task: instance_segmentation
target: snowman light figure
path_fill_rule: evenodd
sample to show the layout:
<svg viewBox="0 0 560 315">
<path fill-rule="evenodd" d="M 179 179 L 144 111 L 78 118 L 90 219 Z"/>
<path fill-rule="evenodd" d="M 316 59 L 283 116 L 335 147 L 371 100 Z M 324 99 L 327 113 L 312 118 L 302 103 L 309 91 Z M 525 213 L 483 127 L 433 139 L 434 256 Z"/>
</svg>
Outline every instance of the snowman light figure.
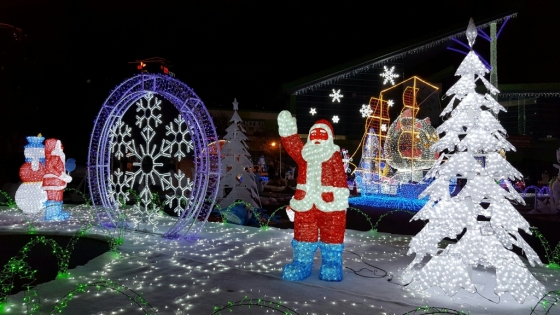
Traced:
<svg viewBox="0 0 560 315">
<path fill-rule="evenodd" d="M 27 137 L 28 144 L 24 146 L 25 163 L 20 167 L 19 174 L 22 183 L 18 188 L 15 195 L 15 200 L 18 208 L 22 210 L 24 214 L 31 215 L 37 214 L 44 208 L 44 204 L 47 199 L 47 194 L 42 188 L 42 182 L 45 171 L 45 152 L 43 142 L 45 138 L 40 135 Z"/>
</svg>

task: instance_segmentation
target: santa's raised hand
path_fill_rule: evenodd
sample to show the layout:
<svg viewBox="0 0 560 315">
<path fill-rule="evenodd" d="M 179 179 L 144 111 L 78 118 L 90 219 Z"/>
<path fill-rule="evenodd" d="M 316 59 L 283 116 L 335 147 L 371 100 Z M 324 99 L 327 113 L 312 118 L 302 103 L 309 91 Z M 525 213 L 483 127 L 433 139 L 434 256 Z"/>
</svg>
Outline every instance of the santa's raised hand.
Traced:
<svg viewBox="0 0 560 315">
<path fill-rule="evenodd" d="M 279 134 L 282 138 L 283 137 L 289 136 L 297 133 L 297 129 L 296 118 L 292 116 L 290 112 L 286 110 L 282 110 L 279 114 L 277 119 L 279 128 Z"/>
</svg>

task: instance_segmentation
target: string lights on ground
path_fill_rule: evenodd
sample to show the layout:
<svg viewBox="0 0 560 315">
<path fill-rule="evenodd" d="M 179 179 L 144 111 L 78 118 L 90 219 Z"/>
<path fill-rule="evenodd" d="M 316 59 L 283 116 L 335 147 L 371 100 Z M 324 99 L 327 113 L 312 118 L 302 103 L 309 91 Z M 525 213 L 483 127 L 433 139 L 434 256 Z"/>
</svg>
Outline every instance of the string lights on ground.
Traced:
<svg viewBox="0 0 560 315">
<path fill-rule="evenodd" d="M 139 312 L 166 314 L 202 313 L 206 310 L 225 314 L 230 306 L 234 312 L 250 307 L 255 310 L 274 312 L 273 308 L 261 307 L 258 301 L 283 310 L 301 314 L 324 311 L 329 313 L 340 309 L 347 313 L 363 313 L 368 309 L 374 312 L 392 312 L 388 302 L 377 303 L 371 298 L 377 295 L 366 288 L 356 297 L 339 296 L 327 290 L 323 294 L 301 293 L 294 294 L 283 288 L 285 282 L 270 283 L 273 289 L 247 281 L 221 281 L 239 273 L 247 280 L 263 277 L 269 282 L 274 276 L 279 280 L 283 264 L 290 259 L 290 248 L 282 244 L 291 239 L 289 231 L 277 229 L 262 229 L 209 222 L 198 241 L 167 240 L 156 234 L 132 232 L 123 236 L 126 240 L 121 246 L 119 258 L 110 254 L 90 267 L 86 265 L 78 270 L 70 270 L 68 276 L 41 286 L 35 292 L 32 287 L 25 295 L 11 296 L 5 306 L 13 314 L 20 314 L 19 310 L 34 307 L 36 313 L 45 312 L 64 305 L 61 313 L 71 313 L 85 303 L 99 311 L 109 310 L 118 315 Z M 381 292 L 393 286 L 385 280 L 395 274 L 395 263 L 402 259 L 410 237 L 380 233 L 362 232 L 346 230 L 348 242 L 343 253 L 345 276 L 352 281 L 364 281 L 361 287 L 376 286 Z M 402 298 L 412 308 L 416 306 L 434 311 L 439 308 L 424 305 L 439 305 L 440 301 L 422 298 L 423 303 L 411 293 L 404 292 Z M 82 287 L 87 284 L 101 283 L 108 280 L 122 290 L 93 286 Z M 72 222 L 50 222 L 49 225 L 57 225 L 59 230 L 66 231 Z M 552 298 L 533 307 L 536 310 L 554 306 Z M 462 306 L 462 310 L 473 314 L 484 308 Z M 142 309 L 135 297 L 140 297 L 152 307 Z M 173 221 L 163 218 L 160 226 L 166 226 Z M 511 313 L 529 314 L 516 307 Z M 102 229 L 94 228 L 86 231 L 104 233 Z M 553 271 L 548 275 L 538 277 L 557 277 Z M 72 300 L 63 298 L 68 294 L 72 294 Z M 301 286 L 314 284 L 299 283 L 294 285 Z M 81 285 L 84 292 L 75 291 Z M 227 302 L 244 300 L 248 303 Z M 0 222 L 6 217 L 3 212 Z M 450 304 L 446 310 L 454 309 Z"/>
</svg>

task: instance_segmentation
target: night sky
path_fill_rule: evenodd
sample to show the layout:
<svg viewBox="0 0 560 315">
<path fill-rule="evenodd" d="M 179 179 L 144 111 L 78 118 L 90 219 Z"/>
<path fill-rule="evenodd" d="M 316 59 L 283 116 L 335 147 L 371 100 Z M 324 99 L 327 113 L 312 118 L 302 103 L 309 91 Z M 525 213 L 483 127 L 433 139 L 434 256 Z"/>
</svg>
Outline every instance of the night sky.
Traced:
<svg viewBox="0 0 560 315">
<path fill-rule="evenodd" d="M 0 22 L 20 28 L 24 34 L 24 40 L 17 43 L 2 36 L 0 104 L 3 112 L 0 132 L 15 140 L 2 142 L 3 150 L 9 150 L 10 143 L 17 146 L 18 135 L 41 133 L 66 140 L 67 157 L 80 154 L 87 149 L 94 118 L 112 89 L 124 80 L 138 73 L 129 62 L 150 57 L 162 57 L 169 61 L 177 78 L 192 88 L 208 107 L 230 108 L 234 96 L 239 100 L 239 109 L 284 109 L 285 103 L 281 88 L 283 84 L 331 67 L 428 34 L 437 35 L 443 29 L 466 28 L 469 18 L 473 17 L 475 22 L 512 10 L 518 12 L 518 17 L 508 22 L 498 41 L 499 83 L 537 83 L 560 82 L 558 57 L 560 22 L 560 3 L 556 1 L 446 1 L 454 4 L 432 4 L 428 0 L 410 3 L 387 1 L 383 4 L 372 1 L 365 5 L 360 1 L 311 1 L 295 0 L 273 1 L 230 0 L 166 1 L 122 0 L 1 0 L 0 5 Z"/>
</svg>

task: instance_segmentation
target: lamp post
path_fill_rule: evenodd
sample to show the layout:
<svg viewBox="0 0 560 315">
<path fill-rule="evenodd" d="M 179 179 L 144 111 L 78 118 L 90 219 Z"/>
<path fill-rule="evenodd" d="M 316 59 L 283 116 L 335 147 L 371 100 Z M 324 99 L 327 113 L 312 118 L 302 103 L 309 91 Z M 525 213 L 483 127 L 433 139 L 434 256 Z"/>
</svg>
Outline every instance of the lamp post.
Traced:
<svg viewBox="0 0 560 315">
<path fill-rule="evenodd" d="M 279 177 L 282 178 L 281 173 L 281 152 L 282 148 L 281 145 L 281 141 L 278 142 L 279 148 Z M 276 146 L 276 142 L 272 142 L 271 144 L 274 148 Z"/>
</svg>

